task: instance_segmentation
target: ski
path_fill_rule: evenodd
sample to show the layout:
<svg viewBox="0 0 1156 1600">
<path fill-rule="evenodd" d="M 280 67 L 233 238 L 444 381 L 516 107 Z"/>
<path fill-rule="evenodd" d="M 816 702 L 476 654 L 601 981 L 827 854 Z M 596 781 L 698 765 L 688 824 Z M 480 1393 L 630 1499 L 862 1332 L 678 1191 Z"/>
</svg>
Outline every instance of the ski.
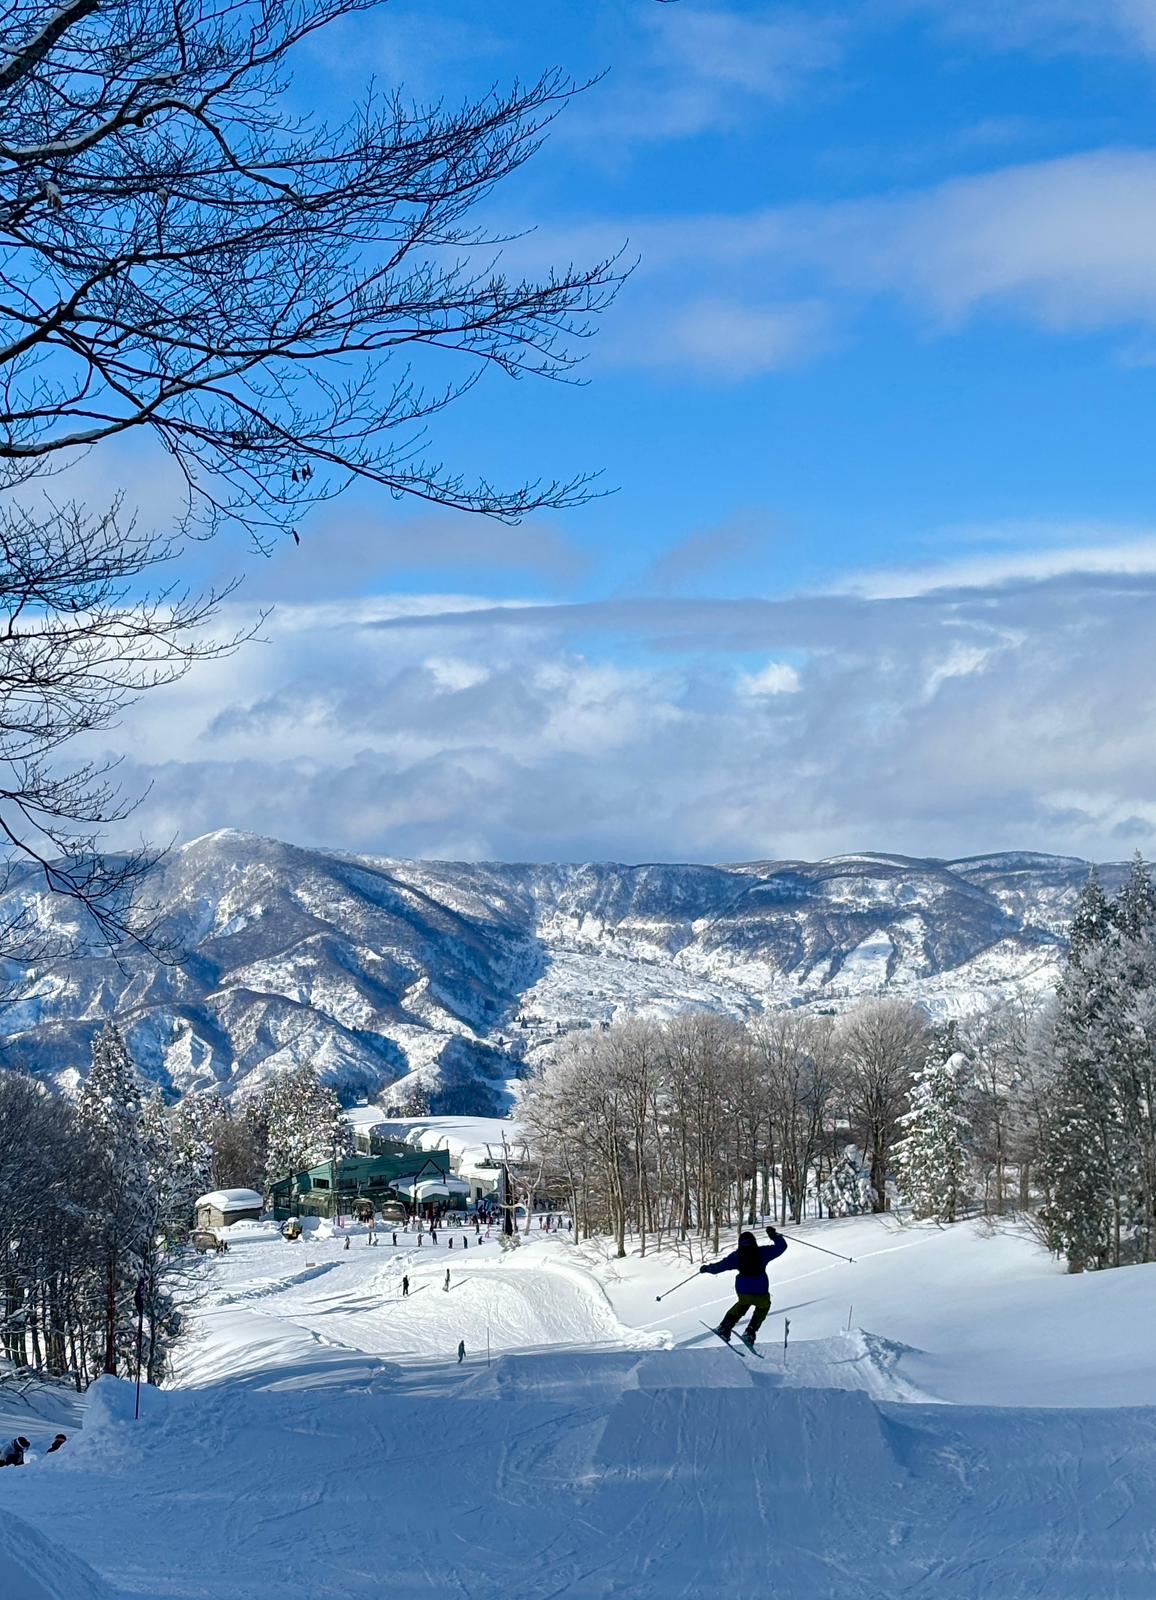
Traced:
<svg viewBox="0 0 1156 1600">
<path fill-rule="evenodd" d="M 730 1348 L 740 1351 L 743 1355 L 750 1354 L 761 1360 L 765 1358 L 762 1352 L 754 1346 L 746 1344 L 741 1338 L 736 1336 L 733 1340 L 724 1339 L 717 1329 L 704 1322 L 700 1324 Z"/>
<path fill-rule="evenodd" d="M 731 1341 L 724 1338 L 718 1331 L 718 1329 L 703 1322 L 701 1324 L 707 1331 L 715 1336 L 722 1343 L 729 1348 L 739 1353 L 739 1345 Z M 741 1348 L 741 1352 L 744 1356 L 747 1352 L 747 1348 L 744 1344 Z"/>
</svg>

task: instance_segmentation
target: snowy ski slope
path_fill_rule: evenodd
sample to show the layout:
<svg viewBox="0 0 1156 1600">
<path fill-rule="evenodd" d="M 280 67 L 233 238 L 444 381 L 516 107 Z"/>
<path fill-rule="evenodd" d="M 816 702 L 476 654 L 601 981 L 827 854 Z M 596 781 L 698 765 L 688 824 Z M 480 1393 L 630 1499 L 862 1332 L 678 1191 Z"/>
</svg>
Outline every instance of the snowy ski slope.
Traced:
<svg viewBox="0 0 1156 1600">
<path fill-rule="evenodd" d="M 800 1235 L 857 1257 L 848 1267 L 794 1244 L 779 1264 L 763 1363 L 726 1350 L 697 1324 L 726 1306 L 727 1280 L 702 1277 L 657 1305 L 654 1296 L 693 1269 L 673 1251 L 616 1263 L 599 1247 L 537 1236 L 509 1257 L 495 1246 L 417 1248 L 412 1235 L 369 1249 L 362 1233 L 289 1245 L 258 1225 L 239 1225 L 229 1255 L 208 1263 L 208 1288 L 174 1388 L 145 1395 L 143 1421 L 133 1423 L 131 1386 L 103 1380 L 92 1391 L 85 1427 L 58 1455 L 0 1475 L 0 1593 L 4 1600 L 282 1600 L 285 1595 L 483 1600 L 642 1600 L 758 1593 L 794 1600 L 936 1596 L 936 1600 L 1151 1600 L 1156 1593 L 1156 1371 L 1152 1343 L 1156 1268 L 1069 1279 L 1021 1232 L 915 1226 L 870 1217 L 800 1230 Z M 42 1448 L 54 1426 L 20 1426 Z"/>
</svg>

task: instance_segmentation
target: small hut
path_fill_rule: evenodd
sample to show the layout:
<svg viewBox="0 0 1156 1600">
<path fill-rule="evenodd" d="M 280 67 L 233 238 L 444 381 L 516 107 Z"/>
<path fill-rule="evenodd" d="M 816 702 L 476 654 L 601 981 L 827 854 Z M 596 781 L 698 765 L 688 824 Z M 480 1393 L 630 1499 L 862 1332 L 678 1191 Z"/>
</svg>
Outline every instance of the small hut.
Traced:
<svg viewBox="0 0 1156 1600">
<path fill-rule="evenodd" d="M 229 1225 L 244 1220 L 259 1220 L 265 1207 L 261 1194 L 251 1189 L 230 1189 L 214 1191 L 204 1195 L 195 1202 L 195 1224 L 198 1229 L 209 1229 Z"/>
</svg>

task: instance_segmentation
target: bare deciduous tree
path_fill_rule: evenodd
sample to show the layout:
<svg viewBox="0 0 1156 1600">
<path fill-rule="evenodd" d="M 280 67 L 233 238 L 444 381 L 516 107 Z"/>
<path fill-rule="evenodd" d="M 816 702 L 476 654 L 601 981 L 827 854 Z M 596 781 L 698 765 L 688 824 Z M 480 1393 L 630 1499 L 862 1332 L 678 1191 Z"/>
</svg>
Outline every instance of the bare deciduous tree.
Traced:
<svg viewBox="0 0 1156 1600">
<path fill-rule="evenodd" d="M 0 61 L 0 247 L 5 259 L 5 293 L 0 315 L 0 455 L 12 476 L 63 451 L 134 432 L 151 432 L 178 465 L 198 509 L 243 520 L 246 529 L 291 525 L 302 503 L 328 495 L 354 474 L 399 493 L 503 517 L 583 497 L 583 479 L 501 488 L 465 478 L 422 453 L 420 430 L 490 366 L 512 375 L 559 375 L 574 361 L 568 336 L 581 335 L 617 279 L 612 262 L 531 279 L 506 276 L 495 263 L 497 244 L 471 218 L 495 186 L 525 163 L 573 87 L 556 73 L 458 107 L 412 108 L 371 88 L 339 127 L 292 112 L 286 74 L 291 53 L 318 31 L 376 6 L 367 0 L 10 0 L 0 13 L 7 54 Z M 446 356 L 466 358 L 456 377 Z"/>
<path fill-rule="evenodd" d="M 890 1154 L 898 1134 L 899 1119 L 905 1109 L 913 1073 L 923 1059 L 930 1041 L 925 1015 L 915 1007 L 899 1000 L 878 999 L 864 1002 L 839 1020 L 836 1036 L 853 1123 L 858 1127 L 862 1148 L 869 1153 L 871 1186 L 875 1192 L 874 1210 L 888 1210 L 887 1182 Z"/>
<path fill-rule="evenodd" d="M 416 107 L 371 87 L 338 126 L 293 108 L 290 61 L 319 31 L 375 8 L 366 0 L 0 0 L 0 835 L 12 855 L 33 861 L 50 889 L 72 896 L 107 940 L 151 937 L 148 920 L 130 910 L 132 891 L 152 862 L 147 851 L 109 862 L 95 848 L 100 829 L 130 809 L 103 763 L 67 762 L 64 752 L 77 737 L 109 729 L 126 702 L 223 646 L 204 642 L 220 594 L 144 593 L 147 575 L 179 555 L 180 544 L 134 526 L 118 505 L 103 512 L 48 500 L 37 482 L 111 439 L 152 441 L 154 457 L 175 463 L 187 497 L 178 532 L 237 523 L 264 550 L 308 508 L 359 477 L 398 495 L 501 518 L 580 502 L 590 490 L 585 475 L 499 486 L 440 461 L 427 431 L 485 372 L 561 377 L 620 276 L 612 260 L 526 278 L 500 270 L 500 240 L 476 222 L 486 198 L 530 157 L 575 88 L 555 73 L 457 106 Z"/>
</svg>

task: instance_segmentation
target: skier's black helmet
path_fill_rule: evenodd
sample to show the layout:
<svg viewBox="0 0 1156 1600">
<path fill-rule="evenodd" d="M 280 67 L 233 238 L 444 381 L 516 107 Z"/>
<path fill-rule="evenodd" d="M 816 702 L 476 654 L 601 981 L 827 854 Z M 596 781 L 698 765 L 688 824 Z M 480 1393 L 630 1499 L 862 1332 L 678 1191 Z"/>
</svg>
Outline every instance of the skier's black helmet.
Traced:
<svg viewBox="0 0 1156 1600">
<path fill-rule="evenodd" d="M 746 1273 L 758 1273 L 762 1267 L 762 1259 L 759 1252 L 758 1242 L 752 1233 L 745 1231 L 739 1235 L 737 1250 L 740 1271 Z"/>
</svg>

